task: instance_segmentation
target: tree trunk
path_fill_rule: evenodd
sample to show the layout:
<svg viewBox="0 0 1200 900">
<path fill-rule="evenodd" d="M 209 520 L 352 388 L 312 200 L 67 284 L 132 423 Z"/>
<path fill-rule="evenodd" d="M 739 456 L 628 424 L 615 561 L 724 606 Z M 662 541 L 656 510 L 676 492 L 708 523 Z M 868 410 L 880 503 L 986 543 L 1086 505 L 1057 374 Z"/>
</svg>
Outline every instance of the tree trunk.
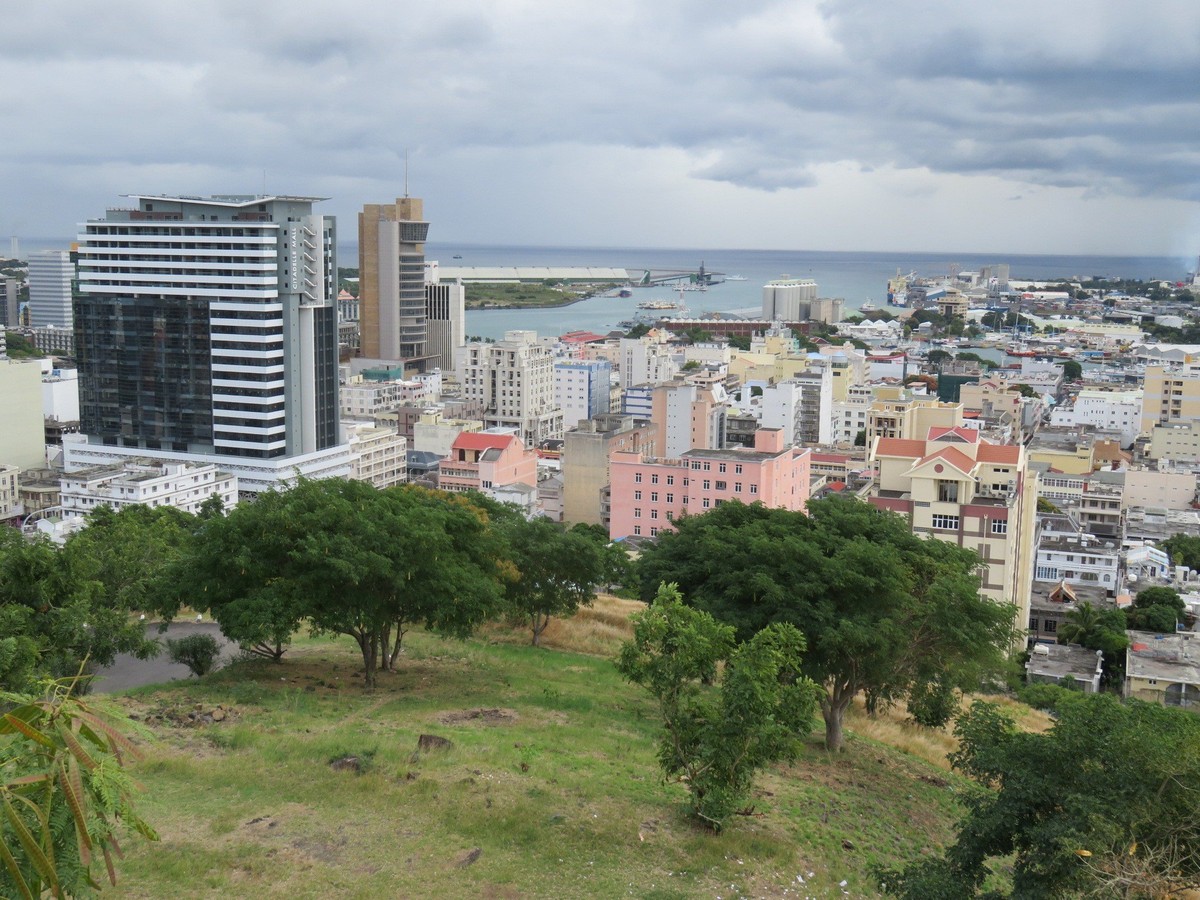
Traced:
<svg viewBox="0 0 1200 900">
<path fill-rule="evenodd" d="M 550 618 L 549 614 L 542 618 L 538 613 L 532 613 L 531 617 L 532 645 L 536 647 L 540 645 L 540 638 L 542 633 L 548 625 Z"/>
<path fill-rule="evenodd" d="M 373 691 L 376 685 L 376 667 L 379 637 L 377 633 L 371 632 L 355 636 L 363 656 L 364 666 L 364 688 L 368 691 Z"/>
<path fill-rule="evenodd" d="M 380 639 L 380 654 L 378 662 L 379 669 L 382 671 L 388 671 L 391 667 L 391 625 L 386 625 L 382 627 Z"/>
<path fill-rule="evenodd" d="M 395 624 L 395 639 L 389 661 L 389 670 L 394 671 L 397 660 L 402 651 L 402 642 L 405 631 L 403 627 L 403 620 L 398 620 Z"/>
<path fill-rule="evenodd" d="M 829 694 L 821 698 L 821 708 L 826 727 L 825 745 L 827 751 L 832 753 L 841 752 L 844 743 L 843 722 L 845 712 L 851 703 L 856 692 L 850 685 L 834 683 Z"/>
</svg>

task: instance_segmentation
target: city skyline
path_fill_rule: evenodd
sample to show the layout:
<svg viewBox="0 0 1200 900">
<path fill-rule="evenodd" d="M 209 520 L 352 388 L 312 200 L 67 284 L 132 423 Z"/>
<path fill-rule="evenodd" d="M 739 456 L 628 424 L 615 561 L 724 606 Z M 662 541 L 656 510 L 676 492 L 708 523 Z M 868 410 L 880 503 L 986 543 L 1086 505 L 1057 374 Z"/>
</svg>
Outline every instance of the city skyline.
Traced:
<svg viewBox="0 0 1200 900">
<path fill-rule="evenodd" d="M 942 3 L 791 2 L 638 4 L 631 2 L 441 4 L 437 10 L 269 3 L 182 8 L 133 2 L 62 12 L 26 5 L 11 14 L 0 80 L 12 123 L 0 154 L 6 201 L 0 208 L 0 236 L 35 240 L 75 234 L 77 225 L 128 192 L 217 194 L 279 191 L 331 197 L 323 211 L 347 222 L 366 203 L 411 192 L 425 199 L 442 241 L 511 245 L 789 248 L 810 250 L 1047 253 L 1195 257 L 1200 241 L 1200 153 L 1194 149 L 1200 75 L 1200 9 L 1168 0 L 1133 6 L 1106 2 L 1017 3 L 973 9 Z"/>
</svg>

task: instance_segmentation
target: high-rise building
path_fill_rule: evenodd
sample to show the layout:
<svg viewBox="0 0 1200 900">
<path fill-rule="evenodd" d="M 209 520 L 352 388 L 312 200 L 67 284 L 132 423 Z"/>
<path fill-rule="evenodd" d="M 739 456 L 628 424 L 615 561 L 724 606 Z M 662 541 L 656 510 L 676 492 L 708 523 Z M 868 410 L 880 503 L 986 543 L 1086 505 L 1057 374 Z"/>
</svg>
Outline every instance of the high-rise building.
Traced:
<svg viewBox="0 0 1200 900">
<path fill-rule="evenodd" d="M 19 325 L 19 296 L 17 278 L 10 276 L 0 276 L 0 312 L 3 316 L 3 324 L 13 329 Z"/>
<path fill-rule="evenodd" d="M 72 328 L 72 282 L 75 276 L 75 265 L 68 250 L 49 250 L 32 254 L 29 259 L 29 299 L 30 325 L 36 327 L 50 326 L 67 329 Z"/>
<path fill-rule="evenodd" d="M 461 281 L 441 283 L 429 283 L 425 284 L 426 324 L 427 331 L 426 348 L 429 367 L 450 371 L 454 369 L 455 353 L 465 342 L 465 289 Z"/>
<path fill-rule="evenodd" d="M 612 365 L 606 360 L 558 360 L 554 366 L 556 400 L 562 411 L 564 429 L 575 428 L 581 421 L 610 412 Z"/>
<path fill-rule="evenodd" d="M 762 315 L 764 319 L 775 321 L 792 322 L 799 322 L 807 319 L 811 303 L 817 299 L 817 283 L 811 279 L 792 278 L 786 275 L 769 283 L 763 287 Z"/>
<path fill-rule="evenodd" d="M 300 473 L 319 476 L 348 474 L 350 454 L 339 444 L 336 297 L 335 219 L 312 213 L 318 198 L 285 196 L 215 196 L 211 198 L 133 195 L 137 208 L 109 210 L 107 216 L 81 225 L 75 319 L 82 437 L 64 447 L 67 468 L 137 456 L 214 461 L 238 476 L 241 490 L 254 492 Z"/>
<path fill-rule="evenodd" d="M 423 372 L 428 364 L 424 245 L 430 224 L 422 220 L 423 204 L 419 198 L 403 197 L 390 204 L 366 204 L 358 218 L 361 355 L 368 358 L 404 362 L 406 366 Z"/>
</svg>

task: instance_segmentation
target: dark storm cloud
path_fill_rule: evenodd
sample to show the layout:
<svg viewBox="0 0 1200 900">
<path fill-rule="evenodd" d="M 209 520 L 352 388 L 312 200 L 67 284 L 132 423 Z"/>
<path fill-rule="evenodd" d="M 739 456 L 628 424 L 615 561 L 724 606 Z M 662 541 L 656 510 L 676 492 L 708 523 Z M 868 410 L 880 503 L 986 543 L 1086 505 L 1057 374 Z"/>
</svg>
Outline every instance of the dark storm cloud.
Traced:
<svg viewBox="0 0 1200 900">
<path fill-rule="evenodd" d="M 896 169 L 1076 188 L 1112 195 L 1200 198 L 1200 6 L 1181 0 L 974 3 L 957 0 L 832 0 L 828 2 L 692 0 L 579 2 L 451 0 L 437 4 L 277 2 L 142 3 L 11 5 L 0 68 L 0 97 L 12 122 L 0 147 L 0 176 L 12 189 L 0 225 L 42 214 L 36 207 L 71 204 L 73 220 L 129 190 L 224 190 L 267 169 L 274 184 L 309 185 L 305 190 L 392 190 L 406 149 L 417 168 L 450 186 L 449 160 L 472 159 L 489 178 L 534 179 L 543 174 L 547 149 L 560 154 L 555 173 L 595 158 L 596 151 L 641 151 L 699 180 L 770 192 L 817 186 L 830 165 L 861 173 Z"/>
</svg>

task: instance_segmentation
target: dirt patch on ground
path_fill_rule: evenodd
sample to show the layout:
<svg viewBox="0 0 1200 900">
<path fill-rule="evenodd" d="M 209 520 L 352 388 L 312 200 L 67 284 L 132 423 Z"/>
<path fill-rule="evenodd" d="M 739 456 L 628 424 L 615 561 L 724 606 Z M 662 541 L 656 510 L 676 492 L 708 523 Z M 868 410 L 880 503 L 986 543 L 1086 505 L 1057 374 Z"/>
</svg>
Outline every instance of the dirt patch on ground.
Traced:
<svg viewBox="0 0 1200 900">
<path fill-rule="evenodd" d="M 496 726 L 512 724 L 518 720 L 519 716 L 514 710 L 503 708 L 477 708 L 467 710 L 455 711 L 444 713 L 438 716 L 436 720 L 445 725 L 463 725 L 472 724 L 488 726 Z"/>
</svg>

